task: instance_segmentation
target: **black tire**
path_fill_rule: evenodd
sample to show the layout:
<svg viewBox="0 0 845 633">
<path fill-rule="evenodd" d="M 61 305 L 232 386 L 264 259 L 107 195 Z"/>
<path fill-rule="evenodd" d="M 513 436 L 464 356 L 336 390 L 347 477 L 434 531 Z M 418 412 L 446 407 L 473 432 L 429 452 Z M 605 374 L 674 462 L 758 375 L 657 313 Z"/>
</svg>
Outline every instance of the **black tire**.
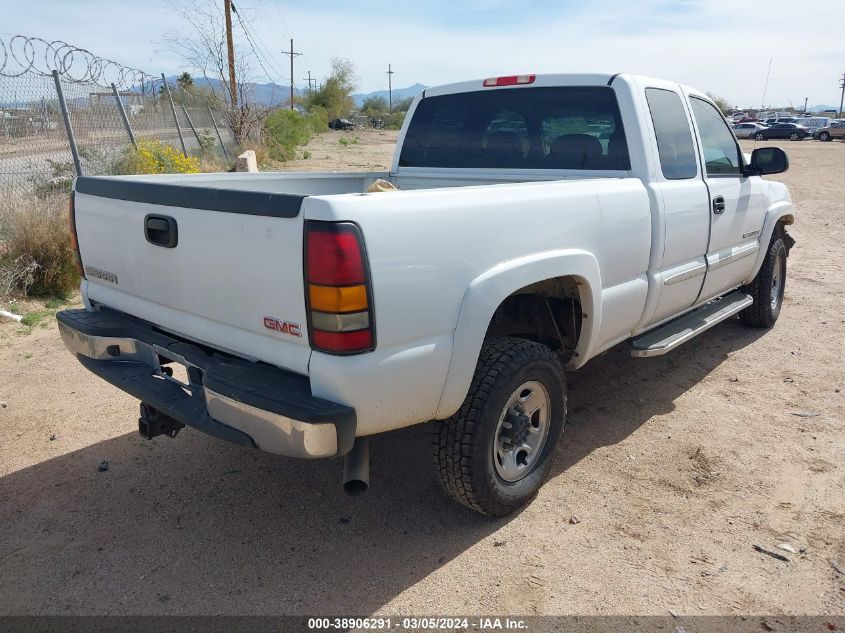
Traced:
<svg viewBox="0 0 845 633">
<path fill-rule="evenodd" d="M 538 343 L 518 338 L 502 337 L 490 339 L 484 343 L 467 397 L 458 412 L 448 419 L 436 422 L 433 437 L 433 453 L 435 470 L 445 492 L 455 500 L 476 511 L 489 516 L 504 516 L 522 507 L 533 497 L 548 476 L 563 432 L 566 414 L 566 387 L 563 368 L 557 355 L 550 348 Z M 499 475 L 494 455 L 500 421 L 511 398 L 527 381 L 538 381 L 545 390 L 549 403 L 548 432 L 534 462 L 519 481 L 507 481 Z"/>
<path fill-rule="evenodd" d="M 802 138 L 800 134 L 796 133 L 791 133 L 789 138 L 791 139 L 789 140 L 795 141 L 799 140 Z"/>
<path fill-rule="evenodd" d="M 764 261 L 757 275 L 752 282 L 741 289 L 753 297 L 754 303 L 740 313 L 740 320 L 746 325 L 759 328 L 771 328 L 777 320 L 782 307 L 786 278 L 787 247 L 781 230 L 777 229 L 771 241 Z M 775 279 L 777 284 L 776 292 L 773 290 Z"/>
<path fill-rule="evenodd" d="M 758 133 L 755 134 L 754 139 L 758 141 L 764 140 L 764 138 L 765 138 L 763 134 L 758 132 Z"/>
<path fill-rule="evenodd" d="M 821 132 L 819 135 L 819 140 L 824 141 L 830 141 L 831 137 L 829 133 L 827 132 Z"/>
</svg>

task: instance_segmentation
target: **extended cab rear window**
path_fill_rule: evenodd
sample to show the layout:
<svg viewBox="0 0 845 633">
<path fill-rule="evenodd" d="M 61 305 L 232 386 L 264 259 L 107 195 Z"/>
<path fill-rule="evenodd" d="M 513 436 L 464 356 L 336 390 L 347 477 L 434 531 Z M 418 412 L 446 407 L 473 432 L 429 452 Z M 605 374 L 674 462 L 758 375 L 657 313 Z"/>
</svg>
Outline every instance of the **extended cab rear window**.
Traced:
<svg viewBox="0 0 845 633">
<path fill-rule="evenodd" d="M 614 91 L 608 87 L 532 87 L 528 88 L 494 89 L 425 98 L 420 101 L 408 129 L 400 154 L 399 165 L 405 167 L 540 169 L 630 170 L 628 148 Z"/>
</svg>

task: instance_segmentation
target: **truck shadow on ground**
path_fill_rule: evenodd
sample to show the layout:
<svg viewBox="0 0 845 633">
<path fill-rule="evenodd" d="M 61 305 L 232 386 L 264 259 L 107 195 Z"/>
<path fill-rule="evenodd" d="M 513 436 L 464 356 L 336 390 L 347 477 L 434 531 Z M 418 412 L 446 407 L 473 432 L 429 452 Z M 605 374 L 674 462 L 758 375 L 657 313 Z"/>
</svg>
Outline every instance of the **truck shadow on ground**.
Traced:
<svg viewBox="0 0 845 633">
<path fill-rule="evenodd" d="M 130 432 L 0 478 L 0 613 L 206 613 L 369 614 L 517 517 L 490 522 L 443 498 L 432 478 L 429 429 L 422 425 L 373 439 L 371 490 L 365 497 L 345 498 L 340 487 L 340 462 L 284 460 L 217 441 L 189 428 L 175 440 L 160 437 L 150 443 Z M 571 378 L 570 411 L 574 423 L 566 437 L 553 475 L 565 477 L 565 469 L 598 448 L 623 440 L 653 416 L 674 410 L 674 399 L 703 379 L 732 352 L 753 342 L 763 333 L 726 323 L 673 355 L 644 361 L 628 357 L 626 348 L 611 350 Z M 109 460 L 108 472 L 98 472 L 99 463 Z"/>
</svg>

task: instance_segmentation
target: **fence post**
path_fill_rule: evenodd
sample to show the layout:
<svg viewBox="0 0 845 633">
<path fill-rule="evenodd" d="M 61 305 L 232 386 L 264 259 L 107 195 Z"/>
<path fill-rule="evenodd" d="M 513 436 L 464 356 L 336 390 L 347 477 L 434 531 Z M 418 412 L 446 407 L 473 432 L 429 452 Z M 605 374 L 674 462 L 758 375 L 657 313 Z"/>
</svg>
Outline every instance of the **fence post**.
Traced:
<svg viewBox="0 0 845 633">
<path fill-rule="evenodd" d="M 208 112 L 210 117 L 222 149 L 224 156 L 227 161 L 229 160 L 229 155 L 224 143 L 222 137 L 218 128 L 211 108 L 207 105 Z"/>
<path fill-rule="evenodd" d="M 130 140 L 133 146 L 137 149 L 137 143 L 121 99 L 114 83 L 111 83 L 112 92 L 113 92 L 124 124 Z"/>
<path fill-rule="evenodd" d="M 204 154 L 205 150 L 195 127 L 184 104 L 182 104 L 182 108 L 187 120 L 190 127 L 196 139 L 202 153 Z"/>
<path fill-rule="evenodd" d="M 81 164 L 75 137 L 69 116 L 59 76 L 58 70 L 53 70 L 52 73 L 56 88 L 57 95 L 64 123 L 77 176 L 82 176 Z"/>
<path fill-rule="evenodd" d="M 177 131 L 180 141 L 184 157 L 188 156 L 182 132 L 178 121 L 178 117 L 166 79 L 164 73 L 161 74 L 162 79 L 169 102 L 176 126 Z"/>
</svg>

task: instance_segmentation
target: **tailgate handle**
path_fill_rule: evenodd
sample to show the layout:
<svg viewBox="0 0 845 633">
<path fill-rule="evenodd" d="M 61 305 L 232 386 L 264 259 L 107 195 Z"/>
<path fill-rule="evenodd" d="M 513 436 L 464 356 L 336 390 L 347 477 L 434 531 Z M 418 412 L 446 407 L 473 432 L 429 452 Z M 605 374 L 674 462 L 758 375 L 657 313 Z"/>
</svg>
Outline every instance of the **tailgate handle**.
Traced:
<svg viewBox="0 0 845 633">
<path fill-rule="evenodd" d="M 173 248 L 177 245 L 178 239 L 178 235 L 177 224 L 174 218 L 168 216 L 158 215 L 146 215 L 144 223 L 144 229 L 146 240 L 152 244 L 166 248 Z"/>
</svg>

